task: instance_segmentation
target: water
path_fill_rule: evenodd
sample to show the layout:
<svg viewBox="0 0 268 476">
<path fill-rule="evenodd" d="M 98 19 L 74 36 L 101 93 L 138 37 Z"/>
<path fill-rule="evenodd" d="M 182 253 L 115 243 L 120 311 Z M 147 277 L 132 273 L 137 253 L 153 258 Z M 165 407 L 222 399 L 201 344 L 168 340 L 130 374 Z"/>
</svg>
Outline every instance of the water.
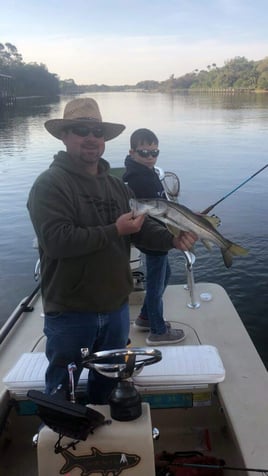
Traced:
<svg viewBox="0 0 268 476">
<path fill-rule="evenodd" d="M 151 128 L 159 137 L 161 150 L 157 165 L 178 174 L 181 183 L 180 202 L 196 211 L 201 211 L 224 196 L 266 164 L 268 147 L 268 95 L 178 95 L 171 96 L 166 94 L 128 92 L 124 93 L 96 93 L 91 95 L 98 101 L 104 120 L 126 124 L 126 129 L 122 135 L 107 143 L 104 157 L 114 166 L 121 166 L 129 149 L 129 136 L 136 128 L 145 127 Z M 65 104 L 72 98 L 63 96 L 59 101 L 29 100 L 18 103 L 15 111 L 2 112 L 0 120 L 0 221 L 1 225 L 0 244 L 0 324 L 4 323 L 13 309 L 24 296 L 29 294 L 36 285 L 33 275 L 37 252 L 32 246 L 34 234 L 25 205 L 30 187 L 36 176 L 50 164 L 54 153 L 63 148 L 62 143 L 48 134 L 43 125 L 46 119 L 61 117 Z M 225 236 L 250 250 L 248 257 L 234 258 L 233 268 L 226 270 L 219 249 L 215 247 L 210 254 L 199 242 L 196 246 L 195 281 L 212 281 L 224 286 L 236 307 L 264 362 L 268 368 L 268 288 L 267 283 L 268 255 L 267 251 L 268 235 L 267 205 L 268 201 L 267 168 L 213 210 L 223 220 L 219 231 Z M 172 283 L 185 283 L 184 262 L 181 252 L 171 251 Z"/>
</svg>

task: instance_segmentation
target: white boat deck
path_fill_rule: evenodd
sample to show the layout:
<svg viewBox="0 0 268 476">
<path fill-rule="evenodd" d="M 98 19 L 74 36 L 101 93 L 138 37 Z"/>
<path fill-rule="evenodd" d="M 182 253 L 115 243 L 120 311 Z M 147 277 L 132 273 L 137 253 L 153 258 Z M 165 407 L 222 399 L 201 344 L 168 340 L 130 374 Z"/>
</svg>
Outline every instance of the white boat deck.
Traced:
<svg viewBox="0 0 268 476">
<path fill-rule="evenodd" d="M 185 329 L 186 339 L 177 346 L 210 345 L 216 347 L 222 360 L 226 373 L 224 381 L 217 384 L 217 392 L 227 421 L 242 453 L 245 467 L 252 468 L 268 468 L 267 444 L 268 438 L 268 374 L 246 330 L 226 293 L 221 286 L 208 283 L 197 283 L 196 288 L 196 294 L 199 298 L 201 293 L 210 293 L 213 298 L 209 301 L 200 301 L 199 309 L 191 309 L 186 305 L 189 301 L 189 294 L 182 285 L 169 286 L 165 293 L 164 300 L 165 318 L 170 321 L 173 327 Z M 40 298 L 34 305 L 35 309 L 33 313 L 26 314 L 19 321 L 0 347 L 0 388 L 1 410 L 5 409 L 4 403 L 8 398 L 8 394 L 2 380 L 23 352 L 44 351 L 45 340 L 42 336 L 43 320 L 41 316 L 42 310 Z M 139 312 L 143 296 L 143 292 L 136 292 L 131 295 L 130 305 L 131 317 L 131 328 L 130 337 L 132 346 L 146 347 L 145 339 L 147 332 L 134 327 L 133 323 Z"/>
<path fill-rule="evenodd" d="M 199 298 L 201 293 L 211 293 L 212 301 L 200 301 L 199 309 L 190 309 L 187 305 L 190 296 L 183 286 L 169 286 L 165 293 L 164 300 L 165 318 L 170 321 L 173 327 L 185 329 L 186 338 L 182 344 L 187 345 L 195 343 L 214 345 L 218 350 L 224 365 L 226 372 L 225 380 L 217 385 L 218 394 L 226 417 L 244 457 L 244 463 L 246 467 L 255 468 L 268 468 L 268 374 L 244 326 L 231 301 L 223 288 L 219 285 L 207 283 L 196 283 L 196 294 Z M 136 345 L 144 346 L 146 334 L 132 326 L 131 333 L 131 339 Z M 131 313 L 132 319 L 136 317 L 140 306 L 132 306 Z"/>
</svg>

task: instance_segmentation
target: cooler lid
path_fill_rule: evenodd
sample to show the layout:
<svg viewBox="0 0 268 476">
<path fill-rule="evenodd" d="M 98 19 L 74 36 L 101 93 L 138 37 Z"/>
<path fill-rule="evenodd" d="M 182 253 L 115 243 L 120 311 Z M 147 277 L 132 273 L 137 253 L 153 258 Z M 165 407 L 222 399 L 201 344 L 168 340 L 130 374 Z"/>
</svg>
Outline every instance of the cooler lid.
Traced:
<svg viewBox="0 0 268 476">
<path fill-rule="evenodd" d="M 135 385 L 143 387 L 154 386 L 168 386 L 175 387 L 179 385 L 191 385 L 214 384 L 223 381 L 225 377 L 225 370 L 217 348 L 209 345 L 195 345 L 183 346 L 180 345 L 176 346 L 156 346 L 162 352 L 162 360 L 150 366 L 145 366 L 140 374 L 134 377 Z"/>
<path fill-rule="evenodd" d="M 45 373 L 48 365 L 48 361 L 44 352 L 33 352 L 31 353 L 23 353 L 15 364 L 4 378 L 3 381 L 8 389 L 19 396 L 26 396 L 29 389 L 34 389 L 44 391 L 45 387 Z M 88 369 L 83 369 L 77 388 L 79 391 L 79 387 L 87 383 Z"/>
</svg>

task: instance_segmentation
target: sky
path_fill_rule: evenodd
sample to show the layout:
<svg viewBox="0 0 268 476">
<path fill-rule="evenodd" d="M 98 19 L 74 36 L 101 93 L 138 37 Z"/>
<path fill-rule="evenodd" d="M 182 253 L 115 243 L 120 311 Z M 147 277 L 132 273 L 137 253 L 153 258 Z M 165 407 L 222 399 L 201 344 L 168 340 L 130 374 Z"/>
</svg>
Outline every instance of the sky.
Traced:
<svg viewBox="0 0 268 476">
<path fill-rule="evenodd" d="M 62 79 L 72 79 L 78 84 L 134 85 L 143 80 L 164 81 L 172 75 L 177 78 L 196 69 L 205 69 L 213 63 L 221 67 L 229 60 L 237 56 L 243 56 L 250 60 L 256 61 L 268 56 L 268 0 L 24 0 L 0 0 L 0 42 L 14 44 L 26 63 L 34 62 L 45 64 L 50 72 L 56 74 Z"/>
</svg>

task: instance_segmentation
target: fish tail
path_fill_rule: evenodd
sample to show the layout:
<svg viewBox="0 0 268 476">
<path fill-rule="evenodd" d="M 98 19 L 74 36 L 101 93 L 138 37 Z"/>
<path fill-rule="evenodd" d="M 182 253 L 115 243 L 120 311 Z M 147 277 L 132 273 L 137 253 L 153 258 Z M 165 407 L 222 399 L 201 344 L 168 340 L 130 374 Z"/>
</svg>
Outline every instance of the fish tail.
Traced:
<svg viewBox="0 0 268 476">
<path fill-rule="evenodd" d="M 232 258 L 233 256 L 246 255 L 248 254 L 248 250 L 239 245 L 235 244 L 236 243 L 229 242 L 229 246 L 226 247 L 221 249 L 222 254 L 225 265 L 227 268 L 231 267 L 232 263 Z"/>
<path fill-rule="evenodd" d="M 76 460 L 79 459 L 76 455 L 74 455 L 67 450 L 63 450 L 62 453 L 62 454 L 65 459 L 65 463 L 61 469 L 60 472 L 60 474 L 64 474 L 68 471 L 72 470 L 76 465 Z"/>
<path fill-rule="evenodd" d="M 221 251 L 225 266 L 228 268 L 230 268 L 232 265 L 232 253 L 229 252 L 228 248 L 226 249 L 221 249 Z"/>
</svg>

